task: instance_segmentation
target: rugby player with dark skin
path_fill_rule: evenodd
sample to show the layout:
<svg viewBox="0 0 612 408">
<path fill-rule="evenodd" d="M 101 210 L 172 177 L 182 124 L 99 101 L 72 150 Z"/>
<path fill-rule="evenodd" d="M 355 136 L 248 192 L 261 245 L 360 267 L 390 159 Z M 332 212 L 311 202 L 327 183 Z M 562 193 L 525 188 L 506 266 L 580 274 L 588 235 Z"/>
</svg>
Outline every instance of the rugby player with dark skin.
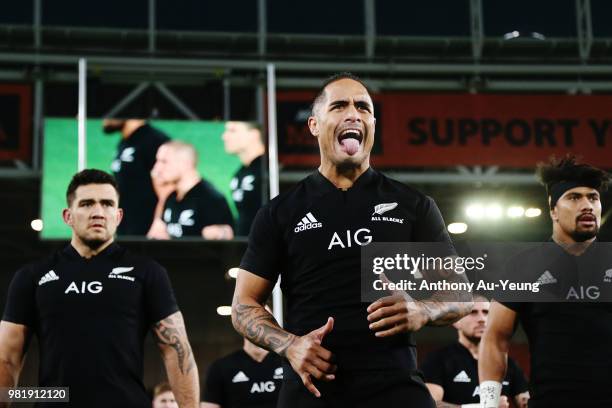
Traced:
<svg viewBox="0 0 612 408">
<path fill-rule="evenodd" d="M 355 182 L 370 166 L 370 154 L 374 141 L 375 122 L 373 102 L 366 88 L 358 81 L 348 78 L 342 78 L 329 83 L 321 96 L 314 102 L 313 115 L 308 120 L 309 131 L 318 139 L 321 162 L 318 171 L 338 189 L 346 190 L 352 187 Z M 297 336 L 281 328 L 271 314 L 264 309 L 264 305 L 274 286 L 273 282 L 241 269 L 237 281 L 233 303 L 232 321 L 236 330 L 255 344 L 279 354 L 287 359 L 308 390 L 318 398 L 322 395 L 313 383 L 313 378 L 324 381 L 334 381 L 337 368 L 332 359 L 332 352 L 321 345 L 323 338 L 333 330 L 334 318 L 330 316 L 324 325 L 303 336 Z M 377 337 L 387 337 L 418 330 L 427 324 L 440 325 L 452 323 L 470 311 L 471 303 L 430 301 L 416 302 L 406 296 L 395 294 L 372 303 L 367 308 L 370 327 Z"/>
<path fill-rule="evenodd" d="M 602 206 L 598 189 L 585 185 L 578 185 L 563 192 L 556 202 L 551 203 L 551 198 L 549 194 L 550 215 L 552 222 L 552 240 L 570 254 L 576 256 L 580 255 L 595 241 L 601 225 Z M 490 308 L 487 327 L 481 342 L 479 369 L 481 404 L 486 397 L 486 405 L 482 407 L 493 405 L 498 395 L 497 385 L 504 376 L 507 365 L 507 356 L 510 340 L 513 334 L 518 315 L 515 311 L 501 303 L 493 301 Z M 483 392 L 483 385 L 485 381 L 490 388 L 489 392 Z M 574 158 L 565 158 L 565 162 L 570 161 L 570 167 L 574 163 Z M 599 176 L 605 182 L 609 181 L 609 176 Z M 563 166 L 563 160 L 556 165 Z M 594 316 L 585 316 L 585 319 L 592 318 Z M 605 173 L 593 168 L 595 172 Z"/>
</svg>

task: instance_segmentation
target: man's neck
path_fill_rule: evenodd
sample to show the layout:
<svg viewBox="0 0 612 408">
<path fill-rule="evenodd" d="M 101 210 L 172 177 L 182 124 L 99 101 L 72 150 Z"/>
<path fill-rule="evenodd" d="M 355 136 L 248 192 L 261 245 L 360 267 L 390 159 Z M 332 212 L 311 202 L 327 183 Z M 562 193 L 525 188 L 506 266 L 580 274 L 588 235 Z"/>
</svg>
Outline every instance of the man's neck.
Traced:
<svg viewBox="0 0 612 408">
<path fill-rule="evenodd" d="M 582 254 L 590 245 L 590 244 L 596 240 L 596 236 L 590 239 L 582 242 L 577 242 L 569 235 L 559 231 L 557 228 L 553 228 L 553 232 L 552 237 L 553 241 L 563 248 L 564 250 L 573 255 L 578 256 Z"/>
<path fill-rule="evenodd" d="M 197 184 L 201 181 L 201 177 L 197 171 L 191 171 L 180 179 L 176 186 L 177 200 L 182 200 L 187 193 Z"/>
<path fill-rule="evenodd" d="M 122 137 L 124 139 L 128 139 L 136 130 L 140 128 L 146 124 L 146 121 L 142 120 L 141 120 L 129 119 L 131 120 L 127 120 L 121 131 Z"/>
<path fill-rule="evenodd" d="M 479 344 L 471 341 L 459 332 L 459 340 L 458 338 L 459 343 L 463 346 L 470 352 L 474 359 L 478 360 L 478 356 Z"/>
<path fill-rule="evenodd" d="M 257 346 L 245 339 L 243 349 L 251 358 L 260 363 L 264 360 L 267 355 L 270 352 L 266 350 Z"/>
<path fill-rule="evenodd" d="M 326 178 L 339 189 L 345 190 L 352 187 L 355 182 L 369 167 L 369 160 L 366 160 L 358 166 L 342 168 L 327 162 L 322 162 L 318 170 Z"/>
<path fill-rule="evenodd" d="M 81 257 L 88 259 L 93 257 L 104 251 L 107 247 L 113 243 L 114 239 L 111 239 L 103 244 L 97 248 L 93 249 L 88 246 L 80 240 L 77 236 L 73 235 L 71 240 L 71 244 L 74 249 L 78 252 Z"/>
<path fill-rule="evenodd" d="M 265 147 L 261 144 L 252 148 L 246 149 L 238 153 L 238 157 L 243 166 L 248 166 L 258 157 L 262 156 L 265 152 Z"/>
</svg>

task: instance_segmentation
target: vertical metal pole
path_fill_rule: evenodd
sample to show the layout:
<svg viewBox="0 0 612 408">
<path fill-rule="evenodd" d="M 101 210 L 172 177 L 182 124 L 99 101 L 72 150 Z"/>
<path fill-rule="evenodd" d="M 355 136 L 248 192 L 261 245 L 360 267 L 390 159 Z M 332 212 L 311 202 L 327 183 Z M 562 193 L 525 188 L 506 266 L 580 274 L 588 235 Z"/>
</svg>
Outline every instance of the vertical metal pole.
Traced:
<svg viewBox="0 0 612 408">
<path fill-rule="evenodd" d="M 266 49 L 267 43 L 266 39 L 267 33 L 267 25 L 266 4 L 266 0 L 258 0 L 258 52 L 260 56 L 266 55 Z"/>
<path fill-rule="evenodd" d="M 34 30 L 34 47 L 37 51 L 42 45 L 41 32 L 42 0 L 34 0 L 33 28 Z"/>
<path fill-rule="evenodd" d="M 472 55 L 475 61 L 479 61 L 482 55 L 483 41 L 484 34 L 483 25 L 483 21 L 482 0 L 470 0 L 470 10 L 472 51 Z"/>
<path fill-rule="evenodd" d="M 78 76 L 79 80 L 78 87 L 78 171 L 85 169 L 87 165 L 86 132 L 86 99 L 87 63 L 85 58 L 80 58 L 78 62 L 78 67 L 79 71 Z"/>
<path fill-rule="evenodd" d="M 231 118 L 231 84 L 229 78 L 223 78 L 223 115 L 224 121 L 229 121 Z"/>
<path fill-rule="evenodd" d="M 588 59 L 590 55 L 593 39 L 592 21 L 590 0 L 576 0 L 577 31 L 580 57 L 583 60 Z"/>
<path fill-rule="evenodd" d="M 148 51 L 152 53 L 155 52 L 156 46 L 156 0 L 149 0 L 148 15 Z"/>
<path fill-rule="evenodd" d="M 374 0 L 364 0 L 365 33 L 365 52 L 366 58 L 370 59 L 374 57 L 375 51 L 376 28 L 375 11 L 375 4 Z"/>
<path fill-rule="evenodd" d="M 269 171 L 270 199 L 276 197 L 279 193 L 279 174 L 277 144 L 276 103 L 275 68 L 274 64 L 267 64 L 267 91 L 268 113 L 268 149 Z M 273 291 L 273 306 L 274 316 L 279 324 L 283 327 L 283 313 L 282 292 L 278 280 Z"/>
<path fill-rule="evenodd" d="M 33 129 L 32 135 L 33 137 L 32 164 L 32 168 L 36 171 L 40 169 L 40 151 L 42 134 L 43 100 L 44 95 L 43 90 L 43 82 L 40 72 L 37 72 L 37 76 L 34 85 L 34 106 Z"/>
</svg>

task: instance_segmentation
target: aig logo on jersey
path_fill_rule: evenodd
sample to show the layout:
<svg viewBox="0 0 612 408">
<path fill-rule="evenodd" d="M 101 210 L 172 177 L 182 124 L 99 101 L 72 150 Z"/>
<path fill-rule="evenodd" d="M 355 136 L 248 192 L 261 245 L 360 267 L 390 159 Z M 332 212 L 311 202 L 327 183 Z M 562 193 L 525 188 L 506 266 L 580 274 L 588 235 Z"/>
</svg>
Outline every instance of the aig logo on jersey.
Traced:
<svg viewBox="0 0 612 408">
<path fill-rule="evenodd" d="M 404 218 L 397 218 L 385 216 L 381 215 L 385 213 L 394 209 L 399 205 L 396 201 L 392 203 L 383 203 L 379 204 L 374 207 L 374 211 L 371 218 L 371 221 L 394 222 L 394 223 L 403 224 Z"/>
<path fill-rule="evenodd" d="M 98 281 L 86 282 L 87 281 L 78 282 L 72 281 L 69 285 L 65 291 L 65 294 L 71 293 L 80 294 L 97 294 L 102 292 L 103 288 L 102 283 Z"/>
<path fill-rule="evenodd" d="M 308 212 L 297 225 L 294 229 L 294 232 L 297 233 L 307 230 L 319 228 L 322 228 L 322 223 L 317 220 L 312 214 L 311 212 Z"/>
</svg>

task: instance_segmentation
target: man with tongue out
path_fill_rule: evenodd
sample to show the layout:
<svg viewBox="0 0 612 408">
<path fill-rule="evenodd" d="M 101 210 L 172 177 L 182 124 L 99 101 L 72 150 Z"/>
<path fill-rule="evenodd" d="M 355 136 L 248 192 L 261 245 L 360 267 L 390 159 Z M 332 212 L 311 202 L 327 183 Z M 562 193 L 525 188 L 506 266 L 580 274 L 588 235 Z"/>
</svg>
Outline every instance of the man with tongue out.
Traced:
<svg viewBox="0 0 612 408">
<path fill-rule="evenodd" d="M 362 246 L 375 242 L 419 241 L 440 242 L 445 247 L 451 246 L 444 222 L 433 200 L 421 193 L 389 178 L 371 168 L 369 162 L 375 131 L 374 105 L 366 86 L 352 74 L 344 73 L 332 77 L 324 83 L 313 103 L 311 116 L 308 121 L 309 130 L 319 143 L 321 163 L 318 169 L 291 189 L 272 200 L 258 212 L 250 232 L 248 248 L 241 262 L 233 302 L 232 321 L 236 330 L 252 342 L 284 357 L 284 377 L 277 407 L 435 407 L 434 403 L 416 367 L 416 348 L 411 333 L 427 324 L 438 325 L 452 323 L 470 311 L 471 302 L 419 302 L 398 295 L 386 297 L 369 305 L 361 301 L 360 251 Z M 287 320 L 282 328 L 263 306 L 279 275 L 287 303 Z"/>
</svg>

